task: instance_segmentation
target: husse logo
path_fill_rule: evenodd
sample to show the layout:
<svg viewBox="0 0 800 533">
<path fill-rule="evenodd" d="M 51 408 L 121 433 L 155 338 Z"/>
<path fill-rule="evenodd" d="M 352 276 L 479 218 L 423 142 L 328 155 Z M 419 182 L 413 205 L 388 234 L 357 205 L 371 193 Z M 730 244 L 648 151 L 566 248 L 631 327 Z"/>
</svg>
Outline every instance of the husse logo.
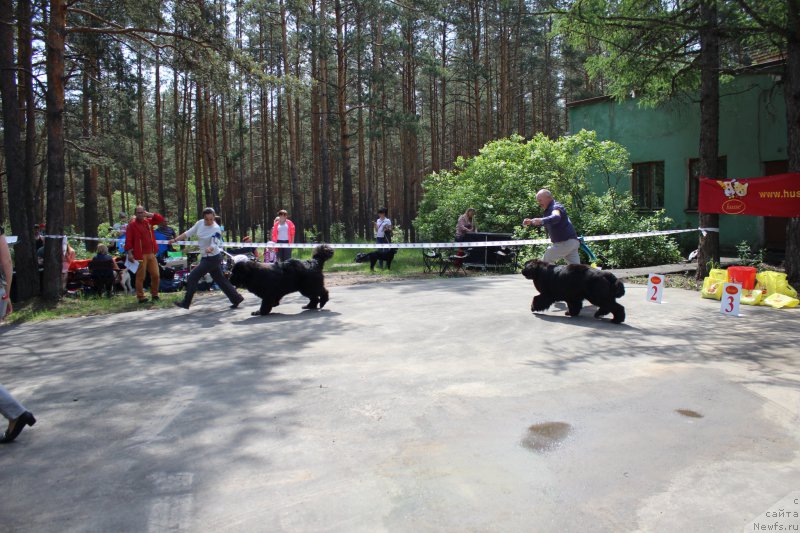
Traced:
<svg viewBox="0 0 800 533">
<path fill-rule="evenodd" d="M 749 183 L 740 182 L 735 179 L 729 180 L 716 180 L 717 184 L 722 188 L 727 199 L 723 203 L 721 207 L 724 213 L 731 214 L 738 214 L 744 212 L 746 208 L 745 202 L 739 198 L 745 197 L 748 191 Z"/>
<path fill-rule="evenodd" d="M 730 180 L 718 180 L 716 181 L 722 188 L 726 197 L 730 198 L 737 197 L 746 197 L 749 183 L 738 182 L 735 178 Z"/>
</svg>

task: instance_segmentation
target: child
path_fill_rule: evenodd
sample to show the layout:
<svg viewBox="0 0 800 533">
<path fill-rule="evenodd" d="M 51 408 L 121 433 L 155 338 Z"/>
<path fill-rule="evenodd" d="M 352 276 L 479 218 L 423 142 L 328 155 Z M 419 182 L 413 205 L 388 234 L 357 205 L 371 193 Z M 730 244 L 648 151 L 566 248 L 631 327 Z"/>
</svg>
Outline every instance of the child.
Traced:
<svg viewBox="0 0 800 533">
<path fill-rule="evenodd" d="M 271 246 L 275 244 L 273 241 L 269 241 L 267 247 L 264 252 L 264 263 L 272 263 L 276 262 L 277 258 L 277 254 L 275 248 Z"/>
</svg>

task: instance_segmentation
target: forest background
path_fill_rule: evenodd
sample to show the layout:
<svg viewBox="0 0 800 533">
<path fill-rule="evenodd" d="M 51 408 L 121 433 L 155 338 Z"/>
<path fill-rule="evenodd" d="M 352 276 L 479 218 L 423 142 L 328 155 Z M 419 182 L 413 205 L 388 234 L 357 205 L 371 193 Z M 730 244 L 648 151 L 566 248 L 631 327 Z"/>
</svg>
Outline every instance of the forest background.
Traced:
<svg viewBox="0 0 800 533">
<path fill-rule="evenodd" d="M 439 0 L 114 0 L 0 0 L 0 87 L 3 96 L 0 216 L 20 238 L 15 253 L 22 299 L 40 293 L 35 267 L 31 227 L 46 220 L 48 234 L 61 234 L 68 230 L 91 236 L 139 203 L 167 215 L 180 232 L 194 222 L 206 204 L 218 209 L 233 240 L 269 229 L 277 209 L 288 209 L 300 235 L 322 239 L 370 239 L 377 206 L 387 206 L 406 240 L 417 240 L 414 221 L 419 211 L 425 177 L 453 170 L 460 158 L 474 157 L 487 142 L 515 135 L 532 140 L 539 134 L 554 140 L 569 130 L 565 102 L 609 93 L 622 98 L 630 89 L 651 90 L 654 102 L 672 93 L 701 87 L 704 29 L 724 41 L 723 58 L 737 57 L 754 39 L 788 55 L 798 40 L 798 0 L 771 2 L 755 0 L 693 0 L 682 3 L 642 1 L 473 0 L 446 2 Z M 50 238 L 45 251 L 44 297 L 58 298 L 60 262 L 60 243 Z M 798 169 L 792 151 L 800 125 L 790 117 L 790 169 Z M 717 82 L 725 76 L 724 61 L 712 69 Z M 736 13 L 735 25 L 717 15 L 718 3 L 723 14 Z M 638 56 L 651 61 L 622 63 L 614 59 Z M 658 86 L 641 82 L 648 75 Z"/>
</svg>

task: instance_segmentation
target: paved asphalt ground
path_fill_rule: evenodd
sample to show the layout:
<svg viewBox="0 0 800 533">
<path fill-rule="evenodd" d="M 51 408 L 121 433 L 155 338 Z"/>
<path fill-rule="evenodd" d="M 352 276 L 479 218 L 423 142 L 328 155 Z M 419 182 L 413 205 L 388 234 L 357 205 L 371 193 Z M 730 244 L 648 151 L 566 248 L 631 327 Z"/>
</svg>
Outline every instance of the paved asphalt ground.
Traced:
<svg viewBox="0 0 800 533">
<path fill-rule="evenodd" d="M 594 318 L 591 306 L 579 318 L 565 318 L 563 305 L 536 316 L 528 311 L 535 288 L 520 275 L 408 281 L 332 287 L 330 303 L 323 311 L 301 311 L 304 300 L 290 295 L 269 317 L 250 317 L 259 300 L 248 294 L 243 308 L 231 311 L 222 295 L 205 299 L 190 310 L 159 310 L 4 327 L 0 332 L 1 381 L 38 416 L 37 426 L 26 429 L 15 443 L 0 447 L 0 531 L 9 532 L 229 531 L 234 532 L 370 532 L 755 531 L 753 524 L 777 522 L 765 512 L 800 487 L 800 310 L 743 307 L 741 318 L 721 316 L 718 302 L 700 299 L 697 293 L 668 289 L 660 306 L 645 302 L 645 287 L 629 285 L 622 301 L 629 316 L 623 326 Z"/>
</svg>

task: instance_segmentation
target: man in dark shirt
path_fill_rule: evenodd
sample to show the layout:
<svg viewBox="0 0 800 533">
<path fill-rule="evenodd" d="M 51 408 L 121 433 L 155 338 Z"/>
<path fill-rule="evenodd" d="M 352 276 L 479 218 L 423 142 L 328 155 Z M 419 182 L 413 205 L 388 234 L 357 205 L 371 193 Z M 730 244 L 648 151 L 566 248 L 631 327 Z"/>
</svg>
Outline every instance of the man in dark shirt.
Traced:
<svg viewBox="0 0 800 533">
<path fill-rule="evenodd" d="M 569 218 L 563 205 L 555 201 L 550 190 L 542 189 L 537 193 L 536 198 L 540 206 L 544 211 L 542 218 L 525 218 L 522 223 L 526 226 L 544 226 L 552 243 L 543 256 L 543 261 L 553 263 L 562 258 L 569 264 L 579 264 L 580 260 L 578 251 L 580 244 L 578 240 L 576 231 Z"/>
</svg>

